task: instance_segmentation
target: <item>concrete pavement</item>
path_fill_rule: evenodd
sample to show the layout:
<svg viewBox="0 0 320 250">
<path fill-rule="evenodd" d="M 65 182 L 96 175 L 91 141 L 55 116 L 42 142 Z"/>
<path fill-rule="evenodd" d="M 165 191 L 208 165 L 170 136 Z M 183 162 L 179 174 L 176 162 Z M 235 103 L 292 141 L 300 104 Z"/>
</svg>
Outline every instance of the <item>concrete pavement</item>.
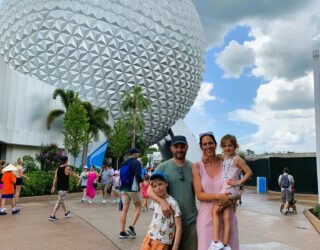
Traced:
<svg viewBox="0 0 320 250">
<path fill-rule="evenodd" d="M 136 226 L 137 239 L 118 240 L 119 226 L 119 215 L 118 206 L 109 199 L 106 204 L 101 204 L 101 195 L 97 194 L 95 202 L 91 205 L 79 202 L 81 194 L 73 194 L 67 201 L 67 206 L 72 212 L 72 218 L 65 219 L 62 211 L 58 211 L 57 216 L 60 220 L 53 222 L 48 222 L 48 216 L 53 207 L 54 201 L 49 200 L 56 196 L 52 196 L 43 201 L 29 201 L 20 205 L 21 213 L 17 215 L 12 215 L 8 205 L 8 215 L 0 217 L 1 238 L 0 243 L 0 249 L 16 250 L 27 249 L 35 250 L 42 249 L 109 249 L 138 250 L 152 216 L 152 212 L 141 213 L 141 216 Z M 317 201 L 317 196 L 296 196 L 298 213 L 285 216 L 279 212 L 280 202 L 279 193 L 257 194 L 254 189 L 250 188 L 245 190 L 242 200 L 243 204 L 236 209 L 239 225 L 241 249 L 246 250 L 268 249 L 272 250 L 319 249 L 320 241 L 319 235 L 302 213 L 305 208 L 311 208 Z M 129 226 L 133 208 L 131 204 L 127 224 Z"/>
</svg>

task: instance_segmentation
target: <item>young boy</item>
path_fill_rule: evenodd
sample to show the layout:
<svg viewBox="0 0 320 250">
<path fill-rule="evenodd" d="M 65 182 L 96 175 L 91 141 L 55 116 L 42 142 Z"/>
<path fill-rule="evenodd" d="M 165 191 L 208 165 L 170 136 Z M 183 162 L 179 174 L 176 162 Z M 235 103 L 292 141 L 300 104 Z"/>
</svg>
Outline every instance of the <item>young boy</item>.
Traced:
<svg viewBox="0 0 320 250">
<path fill-rule="evenodd" d="M 1 198 L 2 196 L 0 211 L 0 215 L 6 215 L 7 213 L 4 208 L 5 203 L 6 199 L 11 199 L 12 213 L 12 214 L 16 214 L 20 212 L 20 209 L 17 209 L 15 205 L 14 204 L 14 185 L 16 181 L 16 178 L 14 174 L 13 175 L 13 171 L 15 171 L 18 169 L 16 167 L 10 164 L 2 170 L 3 174 L 2 178 L 3 186 L 2 193 Z"/>
<path fill-rule="evenodd" d="M 182 229 L 181 222 L 181 214 L 180 209 L 176 200 L 171 196 L 167 192 L 168 182 L 167 178 L 164 173 L 160 172 L 155 172 L 150 178 L 150 185 L 154 193 L 158 196 L 165 199 L 170 204 L 173 211 L 173 215 L 167 218 L 163 215 L 160 205 L 153 201 L 149 207 L 154 209 L 153 217 L 150 226 L 149 224 L 148 232 L 143 241 L 141 248 L 141 250 L 153 250 L 158 249 L 167 250 L 171 244 L 173 244 L 171 249 L 178 249 L 181 236 Z"/>
</svg>

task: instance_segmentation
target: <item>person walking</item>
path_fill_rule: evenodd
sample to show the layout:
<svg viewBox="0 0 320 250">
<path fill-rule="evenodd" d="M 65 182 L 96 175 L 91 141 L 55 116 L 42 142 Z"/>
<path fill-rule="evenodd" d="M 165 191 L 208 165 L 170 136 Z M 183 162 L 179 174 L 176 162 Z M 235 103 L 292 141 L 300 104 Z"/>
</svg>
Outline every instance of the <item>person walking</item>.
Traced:
<svg viewBox="0 0 320 250">
<path fill-rule="evenodd" d="M 55 171 L 55 174 L 51 190 L 51 193 L 54 193 L 56 189 L 58 192 L 58 198 L 51 214 L 48 219 L 50 220 L 48 221 L 55 221 L 57 220 L 56 215 L 56 213 L 61 206 L 64 211 L 64 214 L 65 218 L 69 218 L 71 215 L 71 213 L 69 209 L 68 211 L 65 205 L 65 199 L 66 199 L 69 187 L 69 176 L 71 175 L 79 179 L 81 178 L 75 173 L 74 173 L 68 165 L 68 157 L 66 156 L 62 156 L 61 159 L 63 163 L 63 164 L 58 167 Z"/>
<path fill-rule="evenodd" d="M 278 183 L 281 189 L 282 198 L 283 204 L 284 202 L 284 207 L 283 211 L 286 216 L 288 212 L 289 203 L 293 200 L 293 196 L 294 180 L 293 176 L 289 174 L 289 170 L 286 166 L 283 170 L 283 174 L 280 175 L 278 179 Z"/>
<path fill-rule="evenodd" d="M 80 179 L 78 183 L 78 186 L 81 182 L 81 187 L 83 191 L 83 193 L 81 201 L 82 203 L 86 202 L 87 196 L 87 174 L 88 176 L 87 166 L 83 166 L 82 169 L 82 171 L 80 175 Z"/>
<path fill-rule="evenodd" d="M 129 237 L 136 238 L 135 225 L 140 215 L 141 205 L 141 198 L 139 184 L 142 180 L 141 175 L 141 163 L 136 159 L 140 156 L 140 151 L 135 148 L 130 148 L 129 153 L 130 157 L 121 165 L 120 172 L 120 184 L 121 198 L 123 205 L 120 217 L 120 230 L 119 239 L 124 239 Z M 126 223 L 126 219 L 131 200 L 134 201 L 135 209 L 131 223 L 126 232 L 125 229 Z"/>
<path fill-rule="evenodd" d="M 113 181 L 113 172 L 109 169 L 107 165 L 110 163 L 105 163 L 107 164 L 103 165 L 102 169 L 99 175 L 99 176 L 101 179 L 101 185 L 102 195 L 102 199 L 101 203 L 104 204 L 106 203 L 106 198 L 109 187 L 110 189 L 111 184 Z"/>
<path fill-rule="evenodd" d="M 95 196 L 97 182 L 98 176 L 98 174 L 96 170 L 94 165 L 91 165 L 90 170 L 88 173 L 87 178 L 87 191 L 88 203 L 91 204 L 92 204 L 93 200 Z"/>
<path fill-rule="evenodd" d="M 15 196 L 14 194 L 15 203 L 16 207 L 18 204 L 20 195 L 21 187 L 23 183 L 23 178 L 24 178 L 28 180 L 30 179 L 25 175 L 24 175 L 23 171 L 23 167 L 22 166 L 23 162 L 21 158 L 18 158 L 16 163 L 15 165 L 17 169 L 14 173 L 16 177 L 15 190 Z"/>
<path fill-rule="evenodd" d="M 197 250 L 197 243 L 196 220 L 198 212 L 196 206 L 195 194 L 193 185 L 192 168 L 192 163 L 186 159 L 186 155 L 188 148 L 188 144 L 185 136 L 177 135 L 172 138 L 170 148 L 173 158 L 162 163 L 157 167 L 156 172 L 161 171 L 168 177 L 169 193 L 178 203 L 182 214 L 181 216 L 182 224 L 182 233 L 179 248 L 181 250 Z M 170 205 L 166 200 L 155 195 L 151 187 L 148 188 L 148 196 L 153 200 L 159 204 L 164 215 L 168 217 L 172 215 L 172 211 Z"/>
</svg>

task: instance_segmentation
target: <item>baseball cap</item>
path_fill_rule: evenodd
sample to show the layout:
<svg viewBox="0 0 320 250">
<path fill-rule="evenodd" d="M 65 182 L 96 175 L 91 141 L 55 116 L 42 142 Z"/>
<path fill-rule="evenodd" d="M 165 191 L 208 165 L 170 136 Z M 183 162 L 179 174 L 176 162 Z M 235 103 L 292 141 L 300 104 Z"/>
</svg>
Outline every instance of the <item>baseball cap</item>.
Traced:
<svg viewBox="0 0 320 250">
<path fill-rule="evenodd" d="M 167 184 L 168 182 L 168 180 L 166 176 L 163 172 L 157 171 L 153 173 L 150 178 L 150 181 L 159 178 L 166 182 Z"/>
<path fill-rule="evenodd" d="M 130 148 L 128 152 L 130 153 L 128 154 L 140 153 L 140 151 L 136 148 Z"/>
<path fill-rule="evenodd" d="M 171 145 L 180 144 L 188 144 L 185 136 L 179 135 L 175 136 L 174 136 L 171 141 Z"/>
<path fill-rule="evenodd" d="M 86 166 L 81 167 L 87 169 L 89 167 Z"/>
</svg>

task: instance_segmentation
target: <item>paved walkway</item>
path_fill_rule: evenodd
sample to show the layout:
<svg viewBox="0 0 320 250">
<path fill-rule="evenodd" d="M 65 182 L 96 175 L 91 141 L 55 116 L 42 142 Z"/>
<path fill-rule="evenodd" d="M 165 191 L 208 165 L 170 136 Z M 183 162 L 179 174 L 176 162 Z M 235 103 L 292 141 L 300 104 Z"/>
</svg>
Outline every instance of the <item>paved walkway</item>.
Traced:
<svg viewBox="0 0 320 250">
<path fill-rule="evenodd" d="M 92 205 L 80 203 L 80 193 L 78 197 L 72 196 L 67 202 L 67 206 L 72 212 L 72 218 L 64 219 L 62 211 L 57 212 L 58 222 L 49 222 L 47 218 L 53 207 L 54 202 L 52 200 L 22 203 L 20 214 L 14 216 L 10 214 L 0 217 L 1 238 L 0 243 L 0 249 L 17 250 L 26 249 L 30 250 L 51 249 L 81 250 L 86 249 L 102 249 L 111 250 L 115 249 L 132 250 L 138 250 L 151 218 L 152 212 L 142 213 L 135 230 L 138 235 L 136 239 L 128 239 L 122 240 L 118 239 L 119 227 L 119 215 L 118 206 L 113 204 L 109 199 L 106 205 L 100 203 L 100 194 L 96 196 L 96 201 Z M 311 208 L 317 201 L 317 196 L 295 196 L 298 200 L 297 206 L 298 214 L 289 214 L 285 216 L 279 212 L 279 194 L 257 194 L 254 189 L 247 189 L 243 196 L 243 203 L 237 210 L 237 214 L 240 231 L 241 250 L 290 250 L 303 249 L 314 250 L 319 249 L 320 241 L 319 235 L 302 213 L 305 208 Z M 129 213 L 129 219 L 132 214 L 133 208 Z"/>
</svg>

